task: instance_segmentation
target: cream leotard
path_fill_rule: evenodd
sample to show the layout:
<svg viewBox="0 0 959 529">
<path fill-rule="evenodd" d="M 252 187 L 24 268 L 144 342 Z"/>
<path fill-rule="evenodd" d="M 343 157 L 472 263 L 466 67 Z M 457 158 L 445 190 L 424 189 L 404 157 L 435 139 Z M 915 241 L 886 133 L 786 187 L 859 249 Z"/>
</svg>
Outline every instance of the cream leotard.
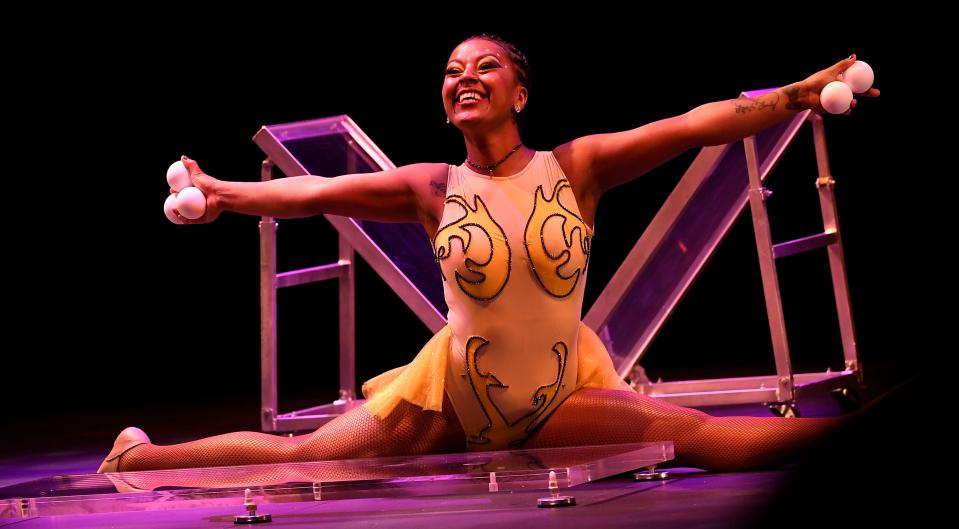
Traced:
<svg viewBox="0 0 959 529">
<path fill-rule="evenodd" d="M 402 398 L 427 409 L 440 410 L 444 389 L 466 433 L 467 450 L 493 450 L 517 448 L 579 386 L 630 390 L 613 369 L 608 353 L 594 333 L 581 323 L 581 309 L 593 230 L 583 222 L 570 185 L 552 152 L 540 152 L 518 173 L 505 177 L 493 177 L 473 171 L 467 165 L 450 166 L 445 207 L 432 247 L 442 273 L 445 298 L 449 308 L 447 326 L 437 332 L 412 363 L 369 380 L 363 387 L 367 409 L 384 418 Z"/>
</svg>

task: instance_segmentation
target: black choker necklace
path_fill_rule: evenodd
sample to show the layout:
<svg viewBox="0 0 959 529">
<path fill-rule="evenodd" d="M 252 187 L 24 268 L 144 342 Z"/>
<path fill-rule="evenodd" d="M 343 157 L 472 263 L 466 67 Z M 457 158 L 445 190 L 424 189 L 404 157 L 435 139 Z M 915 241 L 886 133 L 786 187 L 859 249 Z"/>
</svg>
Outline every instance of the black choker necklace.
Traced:
<svg viewBox="0 0 959 529">
<path fill-rule="evenodd" d="M 476 164 L 467 156 L 466 160 L 469 165 L 478 171 L 487 172 L 492 176 L 495 168 L 503 163 L 513 154 L 523 146 L 522 142 L 521 142 L 501 159 L 493 164 L 487 165 Z"/>
</svg>

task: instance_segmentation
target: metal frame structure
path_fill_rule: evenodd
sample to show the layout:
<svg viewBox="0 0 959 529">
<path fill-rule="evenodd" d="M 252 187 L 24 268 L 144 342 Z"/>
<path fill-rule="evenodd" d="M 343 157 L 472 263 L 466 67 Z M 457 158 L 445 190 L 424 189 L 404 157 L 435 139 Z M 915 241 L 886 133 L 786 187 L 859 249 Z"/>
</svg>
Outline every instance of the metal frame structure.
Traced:
<svg viewBox="0 0 959 529">
<path fill-rule="evenodd" d="M 791 120 L 743 140 L 745 163 L 742 171 L 729 171 L 729 166 L 739 169 L 735 164 L 726 164 L 725 180 L 733 179 L 742 189 L 725 207 L 721 221 L 710 227 L 705 242 L 690 259 L 691 265 L 680 274 L 665 281 L 666 300 L 641 324 L 639 338 L 625 344 L 611 338 L 610 325 L 636 281 L 644 278 L 661 286 L 655 273 L 643 275 L 670 240 L 682 242 L 675 234 L 683 216 L 697 208 L 697 199 L 702 205 L 716 197 L 702 191 L 737 147 L 738 143 L 703 148 L 585 317 L 584 322 L 596 331 L 606 344 L 621 376 L 632 379 L 631 385 L 640 392 L 686 406 L 703 406 L 754 403 L 766 403 L 777 413 L 790 416 L 797 413 L 795 401 L 799 392 L 850 389 L 862 383 L 862 371 L 858 357 L 834 193 L 835 180 L 830 173 L 822 117 L 808 110 L 798 114 Z M 756 239 L 777 374 L 768 376 L 657 382 L 648 381 L 639 365 L 642 355 L 743 210 L 749 203 Z M 794 373 L 791 363 L 775 261 L 784 257 L 821 248 L 827 248 L 844 352 L 844 370 L 840 372 Z M 772 243 L 765 201 L 771 194 L 763 183 L 803 125 L 811 123 L 818 168 L 818 188 L 824 228 L 822 233 L 778 244 Z M 754 97 L 770 90 L 743 92 L 743 96 Z M 765 157 L 759 154 L 759 142 L 765 146 Z"/>
<path fill-rule="evenodd" d="M 356 399 L 355 352 L 354 252 L 359 254 L 434 333 L 445 325 L 445 318 L 402 271 L 390 259 L 383 250 L 361 227 L 356 219 L 333 215 L 324 215 L 339 234 L 339 255 L 336 263 L 280 273 L 276 271 L 276 235 L 278 224 L 272 217 L 262 217 L 260 224 L 261 356 L 261 428 L 265 431 L 289 431 L 314 429 L 362 403 L 362 399 Z M 283 414 L 279 413 L 277 374 L 277 340 L 276 295 L 278 289 L 327 280 L 339 279 L 339 399 L 333 402 Z M 343 115 L 303 122 L 262 127 L 252 139 L 268 157 L 262 164 L 261 181 L 271 180 L 276 166 L 287 176 L 310 174 L 283 143 L 314 134 L 338 134 L 346 137 L 353 148 L 346 151 L 347 173 L 357 172 L 361 164 L 383 170 L 396 167 L 348 116 Z"/>
</svg>

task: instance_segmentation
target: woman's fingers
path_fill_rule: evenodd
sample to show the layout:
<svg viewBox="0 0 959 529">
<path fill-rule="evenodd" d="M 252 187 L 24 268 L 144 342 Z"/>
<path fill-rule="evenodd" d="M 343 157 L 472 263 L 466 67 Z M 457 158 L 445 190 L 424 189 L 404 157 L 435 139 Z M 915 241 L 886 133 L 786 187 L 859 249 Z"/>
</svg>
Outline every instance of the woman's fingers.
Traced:
<svg viewBox="0 0 959 529">
<path fill-rule="evenodd" d="M 181 160 L 189 172 L 192 177 L 203 173 L 199 167 L 197 162 L 184 155 L 181 156 Z"/>
</svg>

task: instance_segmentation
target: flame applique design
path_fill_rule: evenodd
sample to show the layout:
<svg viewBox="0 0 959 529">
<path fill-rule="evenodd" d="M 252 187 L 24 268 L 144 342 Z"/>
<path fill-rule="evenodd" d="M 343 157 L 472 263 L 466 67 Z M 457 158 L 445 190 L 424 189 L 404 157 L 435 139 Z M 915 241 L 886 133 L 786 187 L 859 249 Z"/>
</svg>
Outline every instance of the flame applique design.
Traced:
<svg viewBox="0 0 959 529">
<path fill-rule="evenodd" d="M 468 257 L 454 272 L 457 283 L 463 292 L 475 299 L 485 301 L 494 299 L 505 287 L 510 273 L 511 251 L 503 229 L 491 216 L 487 207 L 479 195 L 474 196 L 474 207 L 470 208 L 465 198 L 459 195 L 450 195 L 445 202 L 459 204 L 465 211 L 463 216 L 439 229 L 433 240 L 436 262 L 450 257 L 452 238 L 460 239 L 464 253 L 469 254 L 472 234 L 466 227 L 471 226 L 479 227 L 489 239 L 490 251 L 484 260 L 478 261 Z M 463 276 L 464 268 L 483 277 L 475 281 Z"/>
<path fill-rule="evenodd" d="M 488 421 L 488 425 L 475 434 L 468 432 L 467 442 L 474 445 L 482 445 L 482 450 L 494 450 L 518 447 L 528 438 L 534 428 L 552 407 L 563 381 L 566 370 L 569 351 L 567 344 L 561 341 L 554 344 L 552 350 L 557 360 L 557 377 L 552 383 L 538 388 L 534 393 L 531 400 L 533 410 L 512 422 L 508 420 L 491 398 L 490 391 L 491 387 L 508 388 L 492 372 L 480 373 L 477 364 L 477 352 L 490 341 L 478 336 L 471 336 L 466 344 L 466 367 L 469 381 Z"/>
<path fill-rule="evenodd" d="M 551 198 L 546 199 L 542 185 L 538 186 L 534 195 L 534 207 L 526 226 L 524 237 L 524 243 L 534 274 L 542 287 L 553 296 L 564 297 L 572 293 L 588 262 L 591 241 L 584 220 L 561 204 L 558 199 L 560 190 L 571 187 L 567 179 L 563 179 L 556 182 Z M 565 249 L 554 255 L 547 249 L 544 234 L 546 222 L 553 216 L 561 217 Z M 579 231 L 579 248 L 583 256 L 583 266 L 577 268 L 570 276 L 563 276 L 558 269 L 567 264 L 572 256 L 570 251 L 573 247 L 573 233 Z"/>
</svg>

